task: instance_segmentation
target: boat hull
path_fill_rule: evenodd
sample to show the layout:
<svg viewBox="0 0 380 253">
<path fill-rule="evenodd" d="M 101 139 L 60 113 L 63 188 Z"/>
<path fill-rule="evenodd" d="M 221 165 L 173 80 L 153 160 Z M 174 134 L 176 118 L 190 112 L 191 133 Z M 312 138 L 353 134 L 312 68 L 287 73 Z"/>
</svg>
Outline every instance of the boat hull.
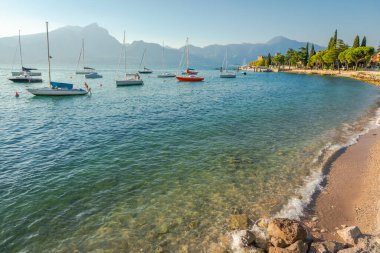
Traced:
<svg viewBox="0 0 380 253">
<path fill-rule="evenodd" d="M 125 86 L 129 86 L 144 85 L 143 80 L 116 80 L 116 86 L 119 87 Z"/>
<path fill-rule="evenodd" d="M 226 74 L 220 74 L 220 78 L 236 78 L 236 74 L 230 73 Z"/>
<path fill-rule="evenodd" d="M 96 73 L 89 73 L 91 74 L 87 74 L 86 73 L 85 78 L 90 79 L 94 79 L 103 78 L 103 76 Z"/>
<path fill-rule="evenodd" d="M 172 78 L 177 76 L 174 74 L 168 73 L 165 73 L 157 75 L 158 78 Z"/>
<path fill-rule="evenodd" d="M 19 76 L 24 74 L 26 72 L 22 71 L 14 71 L 16 72 L 12 72 L 12 76 Z M 41 72 L 27 72 L 27 75 L 32 76 L 41 76 Z"/>
<path fill-rule="evenodd" d="M 150 74 L 154 72 L 150 70 L 144 70 L 142 71 L 137 71 L 141 74 Z"/>
<path fill-rule="evenodd" d="M 41 83 L 43 80 L 40 78 L 22 77 L 13 77 L 15 78 L 11 78 L 7 79 L 15 83 Z"/>
<path fill-rule="evenodd" d="M 176 77 L 178 81 L 183 82 L 200 82 L 204 80 L 204 78 L 203 77 L 189 76 L 178 76 Z"/>
<path fill-rule="evenodd" d="M 70 96 L 81 95 L 85 95 L 89 92 L 88 91 L 81 89 L 60 89 L 42 88 L 30 88 L 32 89 L 27 89 L 27 91 L 36 96 Z"/>
<path fill-rule="evenodd" d="M 89 74 L 93 72 L 89 71 L 76 71 L 76 74 L 83 75 Z"/>
</svg>

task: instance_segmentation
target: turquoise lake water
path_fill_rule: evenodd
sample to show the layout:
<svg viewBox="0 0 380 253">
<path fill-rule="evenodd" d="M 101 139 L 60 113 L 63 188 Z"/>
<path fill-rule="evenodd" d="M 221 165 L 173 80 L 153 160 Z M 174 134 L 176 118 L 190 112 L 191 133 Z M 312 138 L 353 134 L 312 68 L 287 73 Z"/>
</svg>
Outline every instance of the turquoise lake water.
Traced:
<svg viewBox="0 0 380 253">
<path fill-rule="evenodd" d="M 89 82 L 93 92 L 92 96 L 53 98 L 34 97 L 25 90 L 26 86 L 39 87 L 45 84 L 14 84 L 6 80 L 11 70 L 3 68 L 0 72 L 0 252 L 94 252 L 99 249 L 108 252 L 151 252 L 159 248 L 171 252 L 201 252 L 222 233 L 228 231 L 228 219 L 233 209 L 239 208 L 254 218 L 274 215 L 282 210 L 290 198 L 303 198 L 300 194 L 313 173 L 319 171 L 329 154 L 361 133 L 375 116 L 379 98 L 379 88 L 355 80 L 281 73 L 250 73 L 246 76 L 240 75 L 235 79 L 220 79 L 217 71 L 203 71 L 207 81 L 200 83 L 178 83 L 173 79 L 156 79 L 155 74 L 144 76 L 145 86 L 116 88 L 114 71 L 103 70 L 104 79 Z M 52 71 L 56 81 L 66 81 L 72 76 L 72 80 L 83 82 L 81 78 L 73 75 L 74 70 L 61 69 Z M 16 90 L 22 95 L 18 98 L 14 96 Z"/>
</svg>

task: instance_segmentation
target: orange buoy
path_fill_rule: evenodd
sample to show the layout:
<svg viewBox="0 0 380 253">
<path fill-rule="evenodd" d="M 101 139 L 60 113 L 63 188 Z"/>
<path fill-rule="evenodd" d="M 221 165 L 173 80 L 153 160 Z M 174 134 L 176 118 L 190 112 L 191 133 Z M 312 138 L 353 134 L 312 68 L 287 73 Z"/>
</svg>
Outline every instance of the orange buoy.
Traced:
<svg viewBox="0 0 380 253">
<path fill-rule="evenodd" d="M 15 97 L 19 97 L 20 96 L 18 92 L 16 92 Z"/>
</svg>

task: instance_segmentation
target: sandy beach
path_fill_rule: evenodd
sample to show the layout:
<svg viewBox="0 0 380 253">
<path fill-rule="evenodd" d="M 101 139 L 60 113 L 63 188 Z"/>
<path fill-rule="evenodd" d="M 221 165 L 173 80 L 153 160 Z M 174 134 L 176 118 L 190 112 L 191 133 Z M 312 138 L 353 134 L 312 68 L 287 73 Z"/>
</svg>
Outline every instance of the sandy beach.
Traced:
<svg viewBox="0 0 380 253">
<path fill-rule="evenodd" d="M 358 226 L 364 234 L 378 234 L 380 231 L 380 156 L 378 155 L 380 151 L 380 129 L 375 129 L 360 137 L 359 142 L 341 151 L 341 154 L 326 167 L 327 176 L 322 191 L 318 193 L 314 203 L 311 204 L 307 219 L 313 234 L 317 238 L 328 240 L 342 241 L 336 232 L 337 228 L 340 229 L 345 226 Z"/>
</svg>

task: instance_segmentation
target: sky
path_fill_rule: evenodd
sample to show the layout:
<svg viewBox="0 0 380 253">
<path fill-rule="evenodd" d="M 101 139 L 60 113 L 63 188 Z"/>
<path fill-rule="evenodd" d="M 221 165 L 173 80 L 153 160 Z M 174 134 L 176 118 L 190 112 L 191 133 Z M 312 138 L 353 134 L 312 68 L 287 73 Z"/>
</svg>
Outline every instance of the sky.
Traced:
<svg viewBox="0 0 380 253">
<path fill-rule="evenodd" d="M 367 37 L 367 44 L 377 47 L 380 43 L 379 20 L 380 0 L 247 0 L 111 0 L 0 0 L 0 37 L 17 35 L 19 30 L 24 34 L 31 34 L 45 31 L 45 21 L 49 21 L 50 30 L 69 25 L 85 26 L 92 23 L 97 23 L 108 30 L 111 35 L 121 41 L 123 36 L 123 31 L 126 30 L 128 43 L 137 40 L 160 43 L 164 40 L 166 45 L 177 48 L 184 45 L 186 37 L 190 37 L 191 44 L 198 46 L 203 46 L 215 44 L 250 43 L 264 43 L 276 36 L 283 36 L 300 41 L 307 41 L 326 46 L 335 29 L 338 29 L 338 36 L 351 46 L 356 35 Z"/>
</svg>

